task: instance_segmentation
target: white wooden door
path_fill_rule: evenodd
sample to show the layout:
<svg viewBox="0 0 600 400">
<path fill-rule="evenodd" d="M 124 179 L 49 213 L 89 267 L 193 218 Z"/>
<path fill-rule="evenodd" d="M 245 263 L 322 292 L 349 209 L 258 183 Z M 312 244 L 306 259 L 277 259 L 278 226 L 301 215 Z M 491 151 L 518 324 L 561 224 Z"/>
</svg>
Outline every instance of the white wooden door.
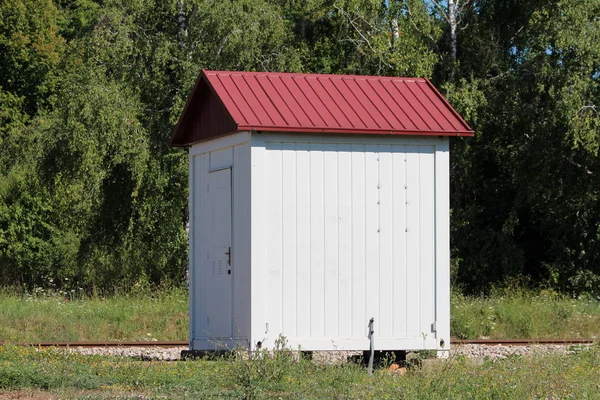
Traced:
<svg viewBox="0 0 600 400">
<path fill-rule="evenodd" d="M 204 220 L 208 221 L 207 231 L 207 271 L 205 271 L 205 291 L 206 329 L 208 338 L 232 338 L 232 313 L 233 295 L 232 288 L 233 276 L 231 252 L 232 239 L 232 207 L 231 168 L 209 172 L 207 190 L 208 214 Z"/>
</svg>

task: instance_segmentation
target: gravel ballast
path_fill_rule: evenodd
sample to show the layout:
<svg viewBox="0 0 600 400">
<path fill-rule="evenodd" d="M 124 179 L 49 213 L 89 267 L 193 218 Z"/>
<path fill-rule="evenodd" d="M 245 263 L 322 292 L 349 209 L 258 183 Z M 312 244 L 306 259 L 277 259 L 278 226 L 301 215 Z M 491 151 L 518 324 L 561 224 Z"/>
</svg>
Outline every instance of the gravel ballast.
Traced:
<svg viewBox="0 0 600 400">
<path fill-rule="evenodd" d="M 450 352 L 451 356 L 464 355 L 470 358 L 486 358 L 494 359 L 505 358 L 512 355 L 528 355 L 544 353 L 556 352 L 564 354 L 568 354 L 572 352 L 576 349 L 586 348 L 590 346 L 589 344 L 568 345 L 550 344 L 518 345 L 492 345 L 470 344 L 453 345 Z"/>
<path fill-rule="evenodd" d="M 180 360 L 182 350 L 188 350 L 188 347 L 174 347 L 170 348 L 152 347 L 77 347 L 70 347 L 63 350 L 72 353 L 77 353 L 87 355 L 94 355 L 130 357 L 150 361 L 173 361 Z"/>
<path fill-rule="evenodd" d="M 498 359 L 507 357 L 511 355 L 525 355 L 556 352 L 566 354 L 570 353 L 577 349 L 585 348 L 590 346 L 589 344 L 577 345 L 540 344 L 528 345 L 493 345 L 471 344 L 462 344 L 452 346 L 450 353 L 450 357 L 464 355 L 470 358 L 481 358 Z M 158 348 L 160 347 L 97 347 L 93 348 L 81 347 L 71 347 L 63 350 L 72 353 L 77 353 L 87 355 L 97 355 L 131 357 L 143 360 L 154 361 L 171 361 L 180 360 L 182 350 L 188 350 L 188 347 Z M 336 352 L 313 352 L 313 359 L 318 362 L 332 362 L 342 360 L 358 352 L 348 352 L 338 351 Z"/>
</svg>

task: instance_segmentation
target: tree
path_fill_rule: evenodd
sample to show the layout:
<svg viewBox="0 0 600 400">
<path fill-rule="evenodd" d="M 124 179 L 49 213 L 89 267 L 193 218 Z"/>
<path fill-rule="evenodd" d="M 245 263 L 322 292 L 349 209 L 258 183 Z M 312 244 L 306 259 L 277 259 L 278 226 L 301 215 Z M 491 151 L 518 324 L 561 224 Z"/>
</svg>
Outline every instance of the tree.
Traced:
<svg viewBox="0 0 600 400">
<path fill-rule="evenodd" d="M 471 290 L 480 290 L 490 283 L 499 282 L 508 277 L 524 274 L 536 282 L 574 291 L 590 290 L 590 283 L 598 280 L 598 265 L 593 261 L 598 255 L 598 234 L 595 223 L 599 219 L 597 174 L 600 120 L 596 108 L 600 98 L 599 73 L 600 48 L 597 43 L 600 22 L 597 18 L 600 4 L 592 1 L 561 0 L 540 6 L 536 5 L 526 21 L 506 25 L 493 30 L 505 34 L 503 38 L 494 38 L 494 48 L 502 54 L 493 57 L 497 62 L 487 64 L 494 76 L 448 87 L 455 103 L 470 110 L 476 117 L 476 138 L 469 143 L 455 146 L 454 166 L 461 171 L 454 175 L 453 216 L 455 256 L 460 259 L 458 278 Z M 474 106 L 472 98 L 485 98 Z M 475 65 L 474 61 L 461 62 L 461 65 Z M 484 77 L 485 72 L 475 68 Z"/>
<path fill-rule="evenodd" d="M 7 0 L 0 3 L 0 72 L 0 88 L 24 99 L 22 108 L 25 113 L 32 115 L 41 107 L 47 104 L 56 82 L 54 78 L 64 47 L 65 41 L 58 33 L 58 12 L 51 0 Z"/>
<path fill-rule="evenodd" d="M 303 67 L 308 71 L 326 73 L 342 73 L 402 76 L 431 76 L 438 57 L 435 53 L 434 46 L 441 32 L 435 21 L 429 18 L 426 7 L 422 1 L 416 0 L 383 2 L 374 0 L 351 0 L 330 2 L 314 0 L 309 2 L 283 1 L 284 15 L 294 25 L 295 47 L 301 50 Z"/>
</svg>

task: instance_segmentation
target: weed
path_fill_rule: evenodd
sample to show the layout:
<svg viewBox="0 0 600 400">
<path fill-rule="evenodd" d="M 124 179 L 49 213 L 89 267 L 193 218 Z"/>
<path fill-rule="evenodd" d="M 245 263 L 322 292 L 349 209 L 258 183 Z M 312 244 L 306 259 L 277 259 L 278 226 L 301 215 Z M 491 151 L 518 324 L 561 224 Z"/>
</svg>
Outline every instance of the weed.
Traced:
<svg viewBox="0 0 600 400">
<path fill-rule="evenodd" d="M 263 388 L 277 390 L 278 386 L 286 376 L 290 374 L 295 364 L 308 362 L 299 357 L 295 357 L 291 349 L 287 348 L 287 340 L 281 334 L 275 342 L 274 350 L 258 349 L 249 355 L 247 351 L 241 349 L 233 352 L 230 359 L 231 365 L 229 376 L 231 380 L 238 388 L 241 391 L 243 399 L 252 400 L 257 398 Z"/>
</svg>

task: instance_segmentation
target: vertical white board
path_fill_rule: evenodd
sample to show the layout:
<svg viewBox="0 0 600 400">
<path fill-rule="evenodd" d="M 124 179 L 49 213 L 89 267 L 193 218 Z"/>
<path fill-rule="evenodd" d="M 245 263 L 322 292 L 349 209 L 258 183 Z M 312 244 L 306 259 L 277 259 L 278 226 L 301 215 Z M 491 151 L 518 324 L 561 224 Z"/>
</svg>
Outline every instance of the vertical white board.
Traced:
<svg viewBox="0 0 600 400">
<path fill-rule="evenodd" d="M 324 302 L 324 331 L 325 337 L 332 336 L 337 337 L 338 333 L 339 315 L 338 311 L 339 291 L 338 270 L 339 266 L 339 251 L 338 246 L 339 234 L 338 230 L 339 226 L 338 221 L 338 161 L 337 144 L 333 143 L 327 143 L 323 145 L 323 170 L 324 178 L 323 182 L 324 202 Z"/>
<path fill-rule="evenodd" d="M 380 257 L 379 268 L 379 295 L 380 299 L 379 304 L 379 336 L 384 337 L 393 337 L 393 306 L 394 308 L 393 298 L 394 292 L 402 289 L 394 287 L 393 271 L 394 253 L 393 219 L 394 203 L 393 192 L 394 182 L 392 159 L 392 147 L 382 145 L 378 147 L 379 169 L 379 213 L 380 217 L 379 224 L 379 239 L 380 243 L 379 248 Z"/>
<path fill-rule="evenodd" d="M 283 316 L 284 312 L 283 303 L 283 278 L 284 274 L 283 255 L 283 235 L 284 231 L 283 222 L 283 184 L 282 173 L 283 169 L 282 156 L 282 152 L 267 152 L 266 154 L 268 167 L 265 172 L 269 190 L 271 194 L 265 197 L 267 203 L 266 212 L 266 241 L 268 244 L 269 253 L 266 259 L 266 290 L 269 295 L 266 301 L 266 321 L 269 325 L 269 330 L 275 332 L 283 332 Z"/>
<path fill-rule="evenodd" d="M 421 146 L 419 154 L 419 172 L 420 190 L 419 197 L 420 201 L 419 216 L 419 243 L 420 251 L 419 258 L 420 262 L 419 267 L 420 275 L 420 296 L 422 300 L 419 312 L 421 320 L 421 324 L 420 331 L 424 338 L 432 338 L 432 325 L 435 321 L 435 212 L 435 166 L 434 159 L 435 155 L 433 147 Z"/>
<path fill-rule="evenodd" d="M 288 337 L 297 337 L 297 237 L 297 163 L 295 147 L 295 143 L 282 143 L 280 150 L 282 158 L 282 246 L 282 266 L 283 270 L 282 275 L 282 296 L 281 300 L 272 298 L 268 301 L 281 301 L 283 309 L 282 334 Z M 267 257 L 271 257 L 268 247 L 267 252 Z M 271 168 L 271 165 L 267 165 L 266 169 Z M 281 332 L 274 332 L 275 335 Z"/>
<path fill-rule="evenodd" d="M 393 329 L 394 335 L 401 337 L 407 337 L 407 308 L 410 303 L 406 289 L 407 277 L 406 257 L 407 251 L 407 215 L 406 204 L 407 198 L 406 194 L 407 190 L 406 173 L 407 156 L 405 146 L 395 146 L 396 150 L 392 154 L 392 166 L 394 183 L 392 189 L 393 202 L 392 209 L 392 232 L 394 246 L 393 255 L 393 295 L 391 300 L 393 307 Z"/>
<path fill-rule="evenodd" d="M 324 217 L 324 165 L 323 152 L 320 146 L 311 144 L 310 151 L 310 268 L 310 337 L 320 337 L 324 336 L 325 326 L 325 318 L 324 307 L 325 295 L 324 268 L 324 248 L 325 244 L 324 227 L 325 222 Z"/>
<path fill-rule="evenodd" d="M 380 281 L 379 277 L 380 257 L 380 238 L 379 227 L 380 219 L 379 198 L 380 194 L 379 167 L 379 157 L 377 145 L 367 145 L 365 155 L 365 245 L 366 264 L 365 275 L 366 313 L 362 322 L 366 324 L 370 318 L 375 318 L 375 330 L 377 337 L 380 332 L 379 326 L 380 322 L 379 307 L 380 301 Z"/>
<path fill-rule="evenodd" d="M 309 337 L 311 329 L 310 325 L 311 283 L 311 220 L 310 216 L 311 206 L 310 201 L 311 197 L 310 176 L 310 154 L 308 150 L 308 144 L 303 143 L 296 145 L 296 167 L 297 171 L 296 178 L 296 255 L 297 259 L 296 264 L 296 334 L 300 337 Z"/>
<path fill-rule="evenodd" d="M 352 212 L 352 168 L 351 145 L 345 144 L 339 144 L 337 149 L 338 157 L 338 204 L 337 208 L 338 218 L 338 305 L 338 335 L 341 337 L 351 337 L 352 333 L 352 302 L 353 298 L 352 287 Z"/>
<path fill-rule="evenodd" d="M 363 337 L 367 334 L 366 311 L 366 290 L 365 283 L 366 275 L 365 232 L 366 217 L 365 212 L 365 192 L 366 188 L 365 167 L 365 148 L 364 144 L 352 144 L 351 164 L 352 220 L 352 298 L 351 302 L 352 312 L 352 337 Z"/>
</svg>

